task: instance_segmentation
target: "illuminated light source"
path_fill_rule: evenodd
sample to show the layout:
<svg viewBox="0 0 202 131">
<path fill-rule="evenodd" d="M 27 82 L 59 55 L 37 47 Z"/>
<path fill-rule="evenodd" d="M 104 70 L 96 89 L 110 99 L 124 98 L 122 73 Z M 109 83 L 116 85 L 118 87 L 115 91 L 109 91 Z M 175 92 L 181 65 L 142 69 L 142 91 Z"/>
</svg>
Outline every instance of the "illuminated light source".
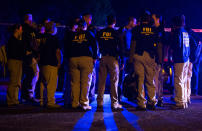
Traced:
<svg viewBox="0 0 202 131">
<path fill-rule="evenodd" d="M 202 33 L 202 29 L 192 29 L 193 31 L 198 33 Z M 171 28 L 164 28 L 164 31 L 167 32 L 171 32 Z"/>
<path fill-rule="evenodd" d="M 171 76 L 172 74 L 172 68 L 169 68 L 169 72 Z"/>
</svg>

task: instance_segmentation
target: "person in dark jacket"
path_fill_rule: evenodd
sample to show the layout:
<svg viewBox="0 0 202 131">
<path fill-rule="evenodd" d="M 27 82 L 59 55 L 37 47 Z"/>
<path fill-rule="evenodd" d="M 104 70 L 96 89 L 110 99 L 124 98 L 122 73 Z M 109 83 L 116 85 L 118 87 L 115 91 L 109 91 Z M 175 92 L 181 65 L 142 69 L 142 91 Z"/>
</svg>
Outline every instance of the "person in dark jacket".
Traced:
<svg viewBox="0 0 202 131">
<path fill-rule="evenodd" d="M 133 73 L 133 72 L 129 65 L 130 48 L 132 36 L 132 30 L 136 25 L 137 27 L 137 22 L 136 18 L 132 17 L 129 17 L 127 23 L 127 25 L 122 28 L 121 29 L 121 42 L 123 43 L 124 47 L 124 56 L 123 60 L 124 64 L 124 68 L 120 69 L 119 77 L 118 92 L 118 97 L 120 103 L 123 93 L 122 94 L 123 87 L 123 83 L 125 76 Z"/>
<path fill-rule="evenodd" d="M 72 31 L 69 35 L 66 45 L 67 47 L 65 52 L 67 52 L 67 56 L 69 60 L 69 70 L 71 79 L 72 103 L 72 108 L 77 108 L 81 107 L 84 110 L 91 110 L 92 106 L 89 106 L 89 97 L 88 99 L 89 92 L 92 76 L 93 69 L 97 58 L 97 44 L 95 38 L 95 37 L 91 32 L 87 31 L 87 25 L 85 21 L 80 21 L 78 25 L 78 28 L 76 32 Z"/>
<path fill-rule="evenodd" d="M 158 49 L 162 50 L 161 49 L 159 45 L 159 36 L 158 32 L 154 26 L 153 25 L 153 20 L 151 16 L 150 12 L 146 11 L 141 15 L 140 21 L 140 25 L 135 27 L 133 30 L 131 46 L 130 55 L 130 62 L 134 62 L 134 66 L 135 74 L 138 78 L 138 93 L 137 102 L 138 106 L 137 109 L 140 110 L 146 110 L 146 108 L 153 110 L 155 109 L 155 106 L 157 102 L 156 97 L 156 93 L 155 89 L 154 80 L 157 64 L 161 64 L 161 60 L 160 55 Z M 145 93 L 144 86 L 147 86 L 148 102 L 145 98 Z"/>
<path fill-rule="evenodd" d="M 163 75 L 162 71 L 163 67 L 162 68 L 162 61 L 161 64 L 158 64 L 156 68 L 155 82 L 156 90 L 156 95 L 158 100 L 157 105 L 158 106 L 163 106 Z M 159 54 L 162 54 L 163 55 L 163 50 L 165 47 L 166 46 L 165 41 L 165 34 L 164 27 L 162 21 L 162 17 L 160 15 L 154 14 L 153 13 L 152 17 L 154 20 L 154 25 L 157 29 L 156 30 L 160 33 L 158 33 L 159 35 L 159 39 L 160 37 L 159 43 L 158 43 L 161 49 Z M 162 59 L 160 60 L 163 61 L 163 56 L 158 56 Z"/>
<path fill-rule="evenodd" d="M 90 103 L 94 101 L 95 99 L 95 95 L 96 81 L 96 62 L 93 70 L 92 78 L 92 82 L 90 88 L 89 95 L 89 99 Z M 92 33 L 96 36 L 97 31 L 96 30 L 95 26 L 92 25 L 92 14 L 88 13 L 85 13 L 82 18 L 84 19 L 84 20 L 87 24 L 87 30 Z"/>
<path fill-rule="evenodd" d="M 172 21 L 173 22 L 173 26 L 171 34 L 171 50 L 173 55 L 174 69 L 174 83 L 175 95 L 174 99 L 176 103 L 174 107 L 176 109 L 183 109 L 188 108 L 187 99 L 188 101 L 187 89 L 187 85 L 186 87 L 188 75 L 188 71 L 190 60 L 190 36 L 188 32 L 184 27 L 185 27 L 185 17 L 182 15 L 178 16 L 175 16 Z"/>
<path fill-rule="evenodd" d="M 47 107 L 50 108 L 57 108 L 61 107 L 55 102 L 55 94 L 57 86 L 58 74 L 58 69 L 60 68 L 62 61 L 62 57 L 59 45 L 59 41 L 57 37 L 56 38 L 57 29 L 56 25 L 54 22 L 50 22 L 46 24 L 46 31 L 45 42 L 40 44 L 40 61 L 39 61 L 41 72 L 40 94 L 40 105 L 42 106 L 45 104 L 43 100 L 44 100 L 44 89 L 46 86 L 47 90 Z"/>
<path fill-rule="evenodd" d="M 22 35 L 23 29 L 22 31 L 22 26 L 17 24 L 18 25 L 14 25 L 12 29 L 13 31 L 13 33 L 8 42 L 6 46 L 7 50 L 8 66 L 9 76 L 10 78 L 7 93 L 7 105 L 10 106 L 14 106 L 19 104 L 18 96 L 19 94 L 19 88 L 21 87 L 22 69 L 23 58 L 25 55 L 25 43 L 23 39 L 22 40 Z"/>
<path fill-rule="evenodd" d="M 36 102 L 36 100 L 34 98 L 34 92 L 36 84 L 38 80 L 39 74 L 39 69 L 37 59 L 36 61 L 37 54 L 35 49 L 36 45 L 36 32 L 32 19 L 32 14 L 26 14 L 24 18 L 24 24 L 22 24 L 23 32 L 23 38 L 26 44 L 26 56 L 24 57 L 23 64 L 23 71 L 25 78 L 23 79 L 22 90 L 22 100 L 25 101 L 32 102 Z"/>
<path fill-rule="evenodd" d="M 112 109 L 122 109 L 122 105 L 119 104 L 118 99 L 118 91 L 119 72 L 119 68 L 118 59 L 120 56 L 123 61 L 123 46 L 121 46 L 120 37 L 119 32 L 114 29 L 116 22 L 116 17 L 112 15 L 109 15 L 107 18 L 107 22 L 108 26 L 104 29 L 101 30 L 97 35 L 98 43 L 100 52 L 102 56 L 100 61 L 99 72 L 98 94 L 97 99 L 97 104 L 98 108 L 102 108 L 103 106 L 103 100 L 107 75 L 109 72 L 110 76 L 110 80 L 111 88 L 110 94 L 111 92 L 111 105 Z"/>
<path fill-rule="evenodd" d="M 77 31 L 78 26 L 78 22 L 81 20 L 77 21 L 78 16 L 77 18 L 75 18 L 71 20 L 70 19 L 69 25 L 69 29 L 68 27 L 65 33 L 64 40 L 64 63 L 65 71 L 64 86 L 64 106 L 67 107 L 71 107 L 71 90 L 70 81 L 69 66 L 68 56 L 69 50 L 68 52 L 69 48 L 68 50 L 69 46 L 68 48 L 70 42 L 69 41 L 69 40 L 72 36 L 73 33 Z"/>
</svg>

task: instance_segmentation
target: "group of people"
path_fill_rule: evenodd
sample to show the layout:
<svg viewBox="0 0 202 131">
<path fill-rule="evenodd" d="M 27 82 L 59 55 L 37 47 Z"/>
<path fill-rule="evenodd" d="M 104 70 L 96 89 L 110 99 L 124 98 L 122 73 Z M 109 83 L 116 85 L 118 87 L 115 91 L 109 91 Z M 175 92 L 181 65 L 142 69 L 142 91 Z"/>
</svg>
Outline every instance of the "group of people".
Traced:
<svg viewBox="0 0 202 131">
<path fill-rule="evenodd" d="M 174 64 L 174 88 L 175 86 L 174 100 L 176 103 L 175 108 L 186 109 L 191 102 L 190 97 L 191 93 L 191 89 L 190 85 L 192 72 L 192 64 L 200 57 L 196 53 L 200 44 L 200 40 L 196 39 L 192 32 L 185 27 L 185 17 L 182 15 L 174 17 L 172 21 L 173 25 L 171 34 L 168 42 L 165 42 L 165 37 L 164 27 L 161 23 L 161 17 L 156 14 L 152 14 L 148 11 L 144 11 L 139 19 L 132 17 L 128 17 L 127 25 L 117 30 L 115 27 L 116 23 L 116 18 L 113 14 L 106 17 L 107 26 L 103 29 L 99 30 L 91 24 L 92 20 L 92 15 L 88 13 L 84 14 L 81 18 L 76 18 L 72 20 L 64 36 L 64 51 L 62 54 L 57 35 L 57 29 L 56 24 L 52 21 L 47 20 L 36 29 L 33 25 L 32 20 L 32 14 L 25 15 L 24 24 L 17 24 L 12 27 L 12 34 L 6 46 L 8 62 L 8 69 L 10 78 L 7 95 L 7 102 L 8 106 L 15 106 L 19 104 L 18 94 L 21 87 L 21 96 L 23 100 L 37 102 L 34 96 L 34 92 L 37 81 L 39 80 L 40 86 L 39 101 L 41 106 L 45 105 L 50 108 L 56 108 L 61 107 L 56 104 L 54 96 L 57 88 L 58 70 L 62 63 L 64 57 L 68 68 L 68 75 L 70 82 L 70 90 L 65 89 L 72 97 L 63 97 L 70 100 L 71 107 L 75 109 L 80 108 L 84 110 L 91 110 L 89 103 L 95 99 L 96 72 L 95 68 L 97 60 L 99 60 L 99 68 L 97 106 L 99 108 L 103 108 L 104 103 L 103 99 L 105 90 L 107 75 L 110 74 L 110 88 L 111 106 L 113 110 L 122 109 L 121 101 L 122 95 L 123 83 L 125 75 L 132 72 L 137 76 L 137 89 L 138 93 L 137 98 L 138 110 L 155 109 L 157 103 L 162 106 L 163 100 L 163 86 L 161 76 L 163 65 L 163 58 L 168 57 L 164 54 L 172 54 L 172 60 Z M 44 89 L 47 89 L 47 104 L 45 101 Z"/>
</svg>

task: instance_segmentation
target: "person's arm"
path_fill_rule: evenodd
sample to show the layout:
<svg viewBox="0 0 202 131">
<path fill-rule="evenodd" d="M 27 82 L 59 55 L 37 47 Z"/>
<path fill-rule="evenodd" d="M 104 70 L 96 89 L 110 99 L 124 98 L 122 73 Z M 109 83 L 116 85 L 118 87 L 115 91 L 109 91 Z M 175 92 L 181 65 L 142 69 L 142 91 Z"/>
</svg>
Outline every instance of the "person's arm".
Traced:
<svg viewBox="0 0 202 131">
<path fill-rule="evenodd" d="M 125 48 L 122 34 L 121 32 L 118 32 L 118 42 L 119 48 L 120 62 L 120 66 L 121 64 L 120 70 L 123 70 L 124 68 L 124 58 Z"/>
<path fill-rule="evenodd" d="M 163 59 L 163 46 L 162 42 L 159 42 L 157 46 L 158 60 L 158 65 L 159 63 L 162 67 Z"/>
<path fill-rule="evenodd" d="M 98 57 L 98 44 L 96 39 L 94 35 L 95 34 L 90 33 L 89 36 L 90 34 L 90 43 L 92 50 L 93 56 L 93 60 L 94 64 L 95 64 Z"/>
<path fill-rule="evenodd" d="M 132 63 L 133 61 L 134 51 L 135 53 L 136 41 L 134 40 L 131 41 L 130 50 L 130 57 L 129 62 Z"/>
<path fill-rule="evenodd" d="M 62 61 L 62 54 L 60 49 L 58 48 L 56 51 L 56 56 L 58 63 L 58 68 L 60 68 Z"/>
</svg>

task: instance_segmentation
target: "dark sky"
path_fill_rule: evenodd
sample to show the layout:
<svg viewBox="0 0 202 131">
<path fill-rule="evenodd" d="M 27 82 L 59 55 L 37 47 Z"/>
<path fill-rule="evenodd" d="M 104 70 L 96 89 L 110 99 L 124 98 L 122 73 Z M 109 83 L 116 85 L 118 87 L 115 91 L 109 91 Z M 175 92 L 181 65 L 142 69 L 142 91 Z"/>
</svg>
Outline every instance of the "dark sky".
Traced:
<svg viewBox="0 0 202 131">
<path fill-rule="evenodd" d="M 96 18 L 95 23 L 99 24 L 103 24 L 105 18 L 108 13 L 113 13 L 117 15 L 118 25 L 122 25 L 125 21 L 128 16 L 133 16 L 138 17 L 141 10 L 146 9 L 150 10 L 153 13 L 157 13 L 162 15 L 166 21 L 167 26 L 169 26 L 170 20 L 172 17 L 178 14 L 185 14 L 187 22 L 192 28 L 202 28 L 202 0 L 120 0 L 122 1 L 114 0 L 0 0 L 1 4 L 0 5 L 0 22 L 4 22 L 11 23 L 19 22 L 22 20 L 22 16 L 27 12 L 31 12 L 33 14 L 34 18 L 37 23 L 41 22 L 45 17 L 50 17 L 56 21 L 63 24 L 67 22 L 72 16 L 77 16 L 82 13 L 86 11 L 87 12 L 91 12 L 94 14 L 94 18 Z"/>
</svg>

